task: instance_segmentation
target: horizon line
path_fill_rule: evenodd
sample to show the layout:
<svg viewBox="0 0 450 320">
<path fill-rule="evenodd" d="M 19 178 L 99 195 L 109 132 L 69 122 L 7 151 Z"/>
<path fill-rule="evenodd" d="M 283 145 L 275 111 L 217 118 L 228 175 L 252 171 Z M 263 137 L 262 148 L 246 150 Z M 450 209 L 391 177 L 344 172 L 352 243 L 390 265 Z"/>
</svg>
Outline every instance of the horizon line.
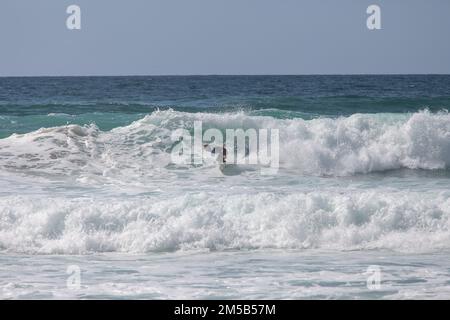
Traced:
<svg viewBox="0 0 450 320">
<path fill-rule="evenodd" d="M 0 75 L 0 78 L 59 78 L 102 77 L 215 77 L 236 77 L 243 76 L 241 77 L 276 76 L 449 76 L 450 73 L 320 73 L 298 74 L 279 74 L 275 73 L 271 74 L 219 74 L 214 73 L 210 74 L 133 74 L 111 75 L 93 74 L 95 75 Z"/>
</svg>

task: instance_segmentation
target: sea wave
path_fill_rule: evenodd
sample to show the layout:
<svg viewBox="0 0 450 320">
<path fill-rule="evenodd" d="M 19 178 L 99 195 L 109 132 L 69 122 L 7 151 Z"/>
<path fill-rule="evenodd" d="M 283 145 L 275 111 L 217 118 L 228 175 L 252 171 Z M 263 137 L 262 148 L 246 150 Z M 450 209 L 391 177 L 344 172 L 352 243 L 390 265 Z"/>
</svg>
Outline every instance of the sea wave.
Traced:
<svg viewBox="0 0 450 320">
<path fill-rule="evenodd" d="M 180 128 L 192 130 L 195 121 L 202 121 L 204 131 L 209 128 L 228 129 L 280 129 L 280 163 L 282 168 L 287 168 L 302 175 L 332 176 L 341 176 L 406 168 L 431 170 L 438 169 L 448 169 L 450 165 L 450 115 L 446 112 L 433 113 L 428 111 L 409 114 L 355 114 L 350 117 L 305 119 L 281 119 L 268 116 L 254 115 L 250 112 L 216 113 L 191 113 L 168 110 L 154 112 L 126 126 L 115 128 L 109 131 L 102 131 L 94 124 L 83 126 L 73 124 L 58 127 L 44 128 L 25 134 L 14 134 L 8 138 L 0 139 L 0 168 L 4 170 L 23 171 L 40 171 L 51 174 L 76 175 L 82 171 L 100 175 L 112 169 L 118 170 L 127 168 L 131 173 L 144 170 L 165 170 L 170 163 L 170 152 L 174 144 L 170 137 L 173 131 Z"/>
<path fill-rule="evenodd" d="M 183 250 L 212 250 L 280 248 L 287 249 L 329 249 L 346 250 L 369 249 L 388 249 L 398 251 L 424 252 L 450 248 L 450 196 L 448 192 L 432 193 L 373 191 L 362 191 L 349 194 L 335 192 L 317 192 L 286 194 L 264 192 L 255 195 L 245 194 L 230 195 L 205 192 L 175 196 L 165 199 L 158 197 L 132 199 L 82 198 L 23 196 L 0 197 L 0 248 L 10 252 L 38 254 L 83 254 L 95 252 L 127 252 L 131 253 L 164 252 Z"/>
</svg>

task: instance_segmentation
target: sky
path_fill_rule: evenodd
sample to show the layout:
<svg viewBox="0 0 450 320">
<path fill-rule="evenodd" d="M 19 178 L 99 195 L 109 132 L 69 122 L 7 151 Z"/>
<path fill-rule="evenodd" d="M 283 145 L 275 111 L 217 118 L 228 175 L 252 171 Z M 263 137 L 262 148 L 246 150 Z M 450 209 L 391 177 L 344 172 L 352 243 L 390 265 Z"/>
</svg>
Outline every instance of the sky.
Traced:
<svg viewBox="0 0 450 320">
<path fill-rule="evenodd" d="M 138 75 L 271 74 L 418 74 L 429 73 L 450 74 L 450 0 L 211 0 L 0 0 L 0 76 Z M 67 6 L 77 4 L 81 9 L 81 30 L 68 30 L 66 26 Z M 369 30 L 366 25 L 368 5 L 377 4 L 381 9 L 381 30 Z"/>
</svg>

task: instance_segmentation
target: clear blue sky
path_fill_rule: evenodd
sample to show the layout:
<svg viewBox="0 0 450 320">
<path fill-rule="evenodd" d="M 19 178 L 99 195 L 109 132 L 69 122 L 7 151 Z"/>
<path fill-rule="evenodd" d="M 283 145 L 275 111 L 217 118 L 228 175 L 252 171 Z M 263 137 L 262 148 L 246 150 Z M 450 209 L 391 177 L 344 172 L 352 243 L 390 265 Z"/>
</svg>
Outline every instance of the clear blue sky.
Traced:
<svg viewBox="0 0 450 320">
<path fill-rule="evenodd" d="M 21 75 L 144 75 L 167 74 L 345 74 L 386 73 L 450 73 L 450 0 L 209 0 L 0 0 L 0 76 Z M 66 27 L 66 7 L 71 4 L 78 4 L 82 10 L 82 31 L 69 31 Z M 372 3 L 382 7 L 382 30 L 370 31 L 366 28 L 366 9 Z"/>
</svg>

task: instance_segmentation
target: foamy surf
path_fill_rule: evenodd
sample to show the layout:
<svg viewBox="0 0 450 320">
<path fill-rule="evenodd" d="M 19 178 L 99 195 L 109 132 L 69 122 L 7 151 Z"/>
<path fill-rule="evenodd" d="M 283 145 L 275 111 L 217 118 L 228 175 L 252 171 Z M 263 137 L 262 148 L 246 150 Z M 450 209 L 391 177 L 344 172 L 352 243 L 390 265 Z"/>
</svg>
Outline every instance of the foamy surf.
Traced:
<svg viewBox="0 0 450 320">
<path fill-rule="evenodd" d="M 203 250 L 258 249 L 331 249 L 340 250 L 371 249 L 389 249 L 399 251 L 427 252 L 442 249 L 450 249 L 450 194 L 446 192 L 422 194 L 411 192 L 368 191 L 345 194 L 338 192 L 317 192 L 288 194 L 266 193 L 235 195 L 207 192 L 182 196 L 111 199 L 98 197 L 71 198 L 51 197 L 46 198 L 17 196 L 4 197 L 0 198 L 0 248 L 6 251 L 33 254 L 82 254 L 100 252 L 126 252 L 130 253 L 167 252 L 182 250 Z"/>
<path fill-rule="evenodd" d="M 127 125 L 104 132 L 93 124 L 88 126 L 70 125 L 42 129 L 24 134 L 15 134 L 0 141 L 0 179 L 6 188 L 0 200 L 0 248 L 8 252 L 35 254 L 81 254 L 103 252 L 147 253 L 193 250 L 314 249 L 354 250 L 359 249 L 388 249 L 398 251 L 432 251 L 450 248 L 450 197 L 447 179 L 422 179 L 419 175 L 399 184 L 395 175 L 389 173 L 396 169 L 447 170 L 450 162 L 450 116 L 447 112 L 433 113 L 426 111 L 410 114 L 356 114 L 348 117 L 308 119 L 285 119 L 256 115 L 243 111 L 223 114 L 182 112 L 167 110 L 155 112 Z M 240 166 L 227 171 L 212 163 L 201 166 L 178 166 L 171 163 L 170 152 L 174 144 L 170 133 L 179 128 L 192 130 L 195 121 L 202 121 L 204 128 L 216 128 L 223 130 L 230 128 L 276 128 L 280 130 L 280 174 L 272 177 L 259 177 L 257 169 Z M 377 172 L 385 173 L 381 176 L 369 176 Z"/>
<path fill-rule="evenodd" d="M 193 130 L 194 122 L 201 121 L 205 130 L 209 128 L 216 128 L 220 130 L 233 129 L 267 128 L 280 130 L 280 167 L 296 171 L 299 175 L 338 176 L 402 169 L 447 170 L 450 164 L 450 116 L 447 112 L 433 113 L 426 111 L 410 114 L 356 114 L 348 117 L 330 118 L 321 118 L 310 120 L 296 119 L 279 119 L 267 116 L 256 116 L 243 112 L 218 114 L 208 113 L 188 113 L 169 110 L 155 112 L 127 126 L 115 128 L 109 131 L 101 131 L 94 125 L 86 126 L 72 125 L 50 128 L 45 128 L 25 134 L 15 134 L 0 141 L 0 167 L 4 170 L 69 175 L 89 174 L 104 175 L 113 170 L 119 171 L 126 170 L 128 176 L 137 176 L 154 171 L 169 171 L 170 155 L 174 143 L 171 139 L 172 132 L 177 129 Z"/>
</svg>

